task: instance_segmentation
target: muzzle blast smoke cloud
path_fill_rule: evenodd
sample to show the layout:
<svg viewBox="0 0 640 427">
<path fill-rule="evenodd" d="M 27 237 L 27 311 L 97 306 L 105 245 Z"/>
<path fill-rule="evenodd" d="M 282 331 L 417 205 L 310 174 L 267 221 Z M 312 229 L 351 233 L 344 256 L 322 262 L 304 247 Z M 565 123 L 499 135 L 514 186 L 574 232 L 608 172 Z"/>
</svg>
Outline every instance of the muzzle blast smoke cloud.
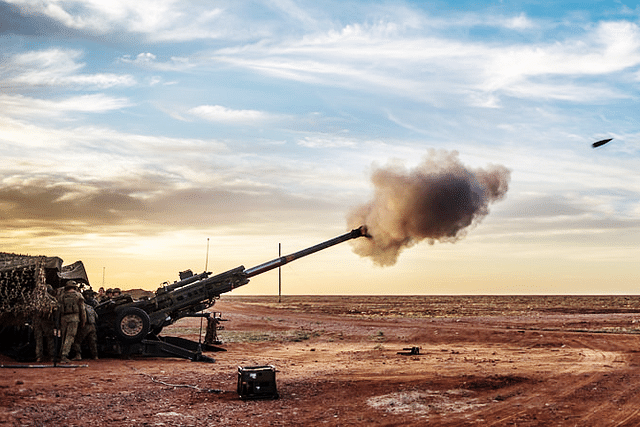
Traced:
<svg viewBox="0 0 640 427">
<path fill-rule="evenodd" d="M 489 213 L 489 204 L 502 199 L 508 190 L 510 171 L 502 165 L 490 165 L 486 168 L 471 169 L 463 165 L 458 158 L 458 151 L 432 150 L 414 170 L 407 170 L 403 165 L 395 164 L 374 170 L 371 177 L 374 188 L 373 200 L 357 208 L 348 215 L 348 223 L 351 229 L 365 223 L 372 238 L 354 240 L 354 251 L 361 256 L 371 257 L 376 264 L 385 266 L 394 265 L 401 251 L 425 239 L 432 245 L 435 241 L 454 242 L 463 237 L 469 227 L 475 225 Z"/>
</svg>

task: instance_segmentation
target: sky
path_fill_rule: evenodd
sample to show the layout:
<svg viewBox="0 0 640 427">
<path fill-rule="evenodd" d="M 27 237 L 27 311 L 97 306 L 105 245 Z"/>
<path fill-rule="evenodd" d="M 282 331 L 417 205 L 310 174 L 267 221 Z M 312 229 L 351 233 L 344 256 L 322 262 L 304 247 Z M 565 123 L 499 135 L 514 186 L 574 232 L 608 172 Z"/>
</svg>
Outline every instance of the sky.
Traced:
<svg viewBox="0 0 640 427">
<path fill-rule="evenodd" d="M 393 265 L 380 266 L 346 242 L 282 267 L 282 294 L 638 294 L 640 290 L 640 63 L 640 4 L 632 1 L 316 1 L 76 0 L 0 0 L 0 251 L 33 255 L 59 256 L 67 264 L 83 260 L 93 286 L 154 289 L 164 282 L 174 282 L 182 270 L 222 272 L 243 264 L 247 269 L 277 257 L 279 244 L 284 255 L 348 232 L 348 217 L 374 196 L 374 172 L 388 166 L 412 171 L 434 152 L 453 156 L 470 169 L 501 167 L 511 171 L 506 195 L 488 206 L 488 212 L 454 241 L 423 240 L 404 248 Z M 232 294 L 278 294 L 278 274 L 274 271 L 257 276 Z M 614 140 L 594 150 L 590 144 L 606 137 Z"/>
</svg>

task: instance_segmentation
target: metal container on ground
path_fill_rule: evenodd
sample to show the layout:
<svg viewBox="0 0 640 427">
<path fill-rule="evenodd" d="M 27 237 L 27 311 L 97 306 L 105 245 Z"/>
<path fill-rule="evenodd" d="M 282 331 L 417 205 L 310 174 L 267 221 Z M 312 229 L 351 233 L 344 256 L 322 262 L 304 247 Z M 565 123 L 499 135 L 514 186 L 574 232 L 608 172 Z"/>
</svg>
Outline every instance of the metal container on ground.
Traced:
<svg viewBox="0 0 640 427">
<path fill-rule="evenodd" d="M 278 399 L 278 394 L 276 384 L 276 368 L 270 364 L 265 366 L 258 366 L 238 367 L 238 371 L 237 392 L 242 399 Z"/>
</svg>

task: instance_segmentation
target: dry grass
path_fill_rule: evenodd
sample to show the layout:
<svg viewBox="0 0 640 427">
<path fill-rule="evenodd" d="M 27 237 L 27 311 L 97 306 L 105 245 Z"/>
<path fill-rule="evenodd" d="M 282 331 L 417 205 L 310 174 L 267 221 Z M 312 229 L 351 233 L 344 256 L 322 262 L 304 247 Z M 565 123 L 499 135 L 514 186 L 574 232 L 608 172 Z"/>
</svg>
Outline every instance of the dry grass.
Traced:
<svg viewBox="0 0 640 427">
<path fill-rule="evenodd" d="M 281 331 L 271 331 L 267 332 L 259 331 L 228 331 L 224 330 L 219 332 L 218 334 L 222 341 L 226 343 L 245 343 L 268 342 L 302 342 L 319 336 L 323 333 L 319 331 L 293 330 Z"/>
</svg>

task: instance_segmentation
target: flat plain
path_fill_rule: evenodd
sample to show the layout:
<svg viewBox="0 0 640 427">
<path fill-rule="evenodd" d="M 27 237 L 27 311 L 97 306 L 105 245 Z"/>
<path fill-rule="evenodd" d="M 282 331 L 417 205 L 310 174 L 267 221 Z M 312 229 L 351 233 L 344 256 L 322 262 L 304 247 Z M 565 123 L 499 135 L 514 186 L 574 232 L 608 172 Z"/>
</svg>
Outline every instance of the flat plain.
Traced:
<svg viewBox="0 0 640 427">
<path fill-rule="evenodd" d="M 403 425 L 468 426 L 627 426 L 640 425 L 640 296 L 282 296 L 242 296 L 224 295 L 211 310 L 224 313 L 220 338 L 226 351 L 207 353 L 216 363 L 204 363 L 172 358 L 107 358 L 79 362 L 78 367 L 15 367 L 19 363 L 0 355 L 0 379 L 0 425 L 42 426 L 47 425 L 74 425 L 146 426 L 265 425 L 398 426 Z M 238 367 L 274 365 L 279 399 L 241 400 L 236 391 Z M 199 340 L 204 331 L 199 318 L 181 319 L 162 333 Z"/>
</svg>

